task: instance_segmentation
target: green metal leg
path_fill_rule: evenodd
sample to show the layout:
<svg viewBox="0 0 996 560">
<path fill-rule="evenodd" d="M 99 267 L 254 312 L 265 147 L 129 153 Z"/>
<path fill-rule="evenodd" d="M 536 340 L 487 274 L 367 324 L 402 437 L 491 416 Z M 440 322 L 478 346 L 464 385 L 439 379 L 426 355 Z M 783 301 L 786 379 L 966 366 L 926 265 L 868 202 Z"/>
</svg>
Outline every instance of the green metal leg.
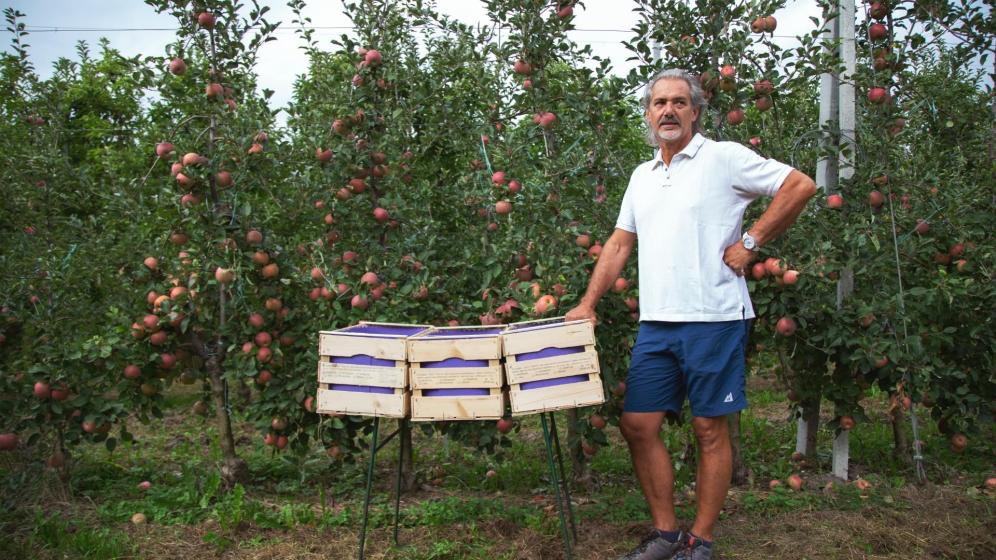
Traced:
<svg viewBox="0 0 996 560">
<path fill-rule="evenodd" d="M 370 449 L 370 459 L 367 476 L 367 483 L 364 504 L 359 549 L 359 560 L 364 560 L 364 556 L 365 540 L 368 523 L 368 517 L 376 455 L 378 448 L 379 417 L 375 417 L 373 425 L 372 443 Z"/>
<path fill-rule="evenodd" d="M 560 480 L 562 484 L 564 499 L 566 506 L 574 544 L 577 544 L 577 531 L 576 520 L 569 491 L 569 483 L 565 469 L 559 440 L 559 436 L 555 420 L 555 416 L 553 412 L 549 412 L 553 441 L 560 470 Z"/>
<path fill-rule="evenodd" d="M 407 432 L 410 429 L 407 418 L 404 418 L 399 421 L 399 430 L 402 434 L 399 443 L 398 467 L 397 471 L 396 488 L 396 499 L 394 521 L 394 545 L 398 546 L 399 523 L 400 513 L 400 501 L 401 489 L 402 471 L 404 456 L 404 447 L 403 442 L 406 440 Z"/>
<path fill-rule="evenodd" d="M 562 535 L 565 557 L 568 560 L 573 560 L 571 541 L 570 535 L 567 526 L 563 504 L 561 500 L 560 484 L 554 453 L 552 440 L 545 413 L 541 415 L 541 421 L 543 430 L 547 456 L 551 477 L 551 482 L 554 488 Z"/>
</svg>

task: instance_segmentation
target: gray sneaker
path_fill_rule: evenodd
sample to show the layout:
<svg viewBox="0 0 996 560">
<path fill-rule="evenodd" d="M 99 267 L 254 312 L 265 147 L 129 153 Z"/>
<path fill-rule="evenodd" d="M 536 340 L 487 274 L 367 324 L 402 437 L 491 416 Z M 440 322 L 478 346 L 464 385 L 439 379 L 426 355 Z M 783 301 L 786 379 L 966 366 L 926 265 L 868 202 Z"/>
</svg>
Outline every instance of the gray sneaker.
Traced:
<svg viewBox="0 0 996 560">
<path fill-rule="evenodd" d="M 672 558 L 675 560 L 711 560 L 712 554 L 712 547 L 706 547 L 696 536 L 689 534 L 684 534 L 685 538 L 684 547 Z"/>
<path fill-rule="evenodd" d="M 677 542 L 671 542 L 667 540 L 655 529 L 635 548 L 627 554 L 619 558 L 619 560 L 669 560 L 673 558 L 675 554 L 687 547 L 687 536 L 684 532 L 680 532 Z"/>
</svg>

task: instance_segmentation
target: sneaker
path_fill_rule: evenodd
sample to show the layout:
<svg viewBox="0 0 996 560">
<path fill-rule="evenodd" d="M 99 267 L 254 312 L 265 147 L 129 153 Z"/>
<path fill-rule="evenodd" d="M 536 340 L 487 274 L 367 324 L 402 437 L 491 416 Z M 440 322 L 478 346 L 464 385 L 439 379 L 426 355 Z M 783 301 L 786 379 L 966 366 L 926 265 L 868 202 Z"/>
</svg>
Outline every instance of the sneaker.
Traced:
<svg viewBox="0 0 996 560">
<path fill-rule="evenodd" d="M 680 532 L 677 542 L 671 542 L 667 540 L 655 529 L 635 548 L 627 554 L 619 558 L 619 560 L 669 560 L 673 558 L 676 553 L 687 547 L 687 537 L 684 532 Z"/>
<path fill-rule="evenodd" d="M 700 539 L 690 534 L 686 534 L 687 541 L 684 543 L 684 548 L 673 557 L 674 560 L 711 560 L 712 554 L 712 548 L 704 545 Z"/>
</svg>

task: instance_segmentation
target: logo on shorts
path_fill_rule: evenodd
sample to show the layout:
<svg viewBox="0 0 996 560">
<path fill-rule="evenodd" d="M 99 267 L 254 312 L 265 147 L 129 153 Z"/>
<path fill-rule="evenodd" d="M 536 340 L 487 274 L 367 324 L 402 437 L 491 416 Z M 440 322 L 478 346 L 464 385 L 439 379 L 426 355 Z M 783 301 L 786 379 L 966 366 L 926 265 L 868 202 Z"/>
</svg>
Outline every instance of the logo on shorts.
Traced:
<svg viewBox="0 0 996 560">
<path fill-rule="evenodd" d="M 725 403 L 729 403 L 734 401 L 734 399 L 732 393 L 729 393 L 725 398 L 723 402 Z"/>
</svg>

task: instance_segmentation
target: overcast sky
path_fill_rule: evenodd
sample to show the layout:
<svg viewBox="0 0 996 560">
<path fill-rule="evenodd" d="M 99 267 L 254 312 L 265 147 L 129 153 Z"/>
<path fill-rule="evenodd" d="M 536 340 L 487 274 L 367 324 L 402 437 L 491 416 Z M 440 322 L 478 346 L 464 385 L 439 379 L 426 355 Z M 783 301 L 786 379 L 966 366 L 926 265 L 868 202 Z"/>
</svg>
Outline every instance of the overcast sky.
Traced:
<svg viewBox="0 0 996 560">
<path fill-rule="evenodd" d="M 170 15 L 158 14 L 141 0 L 6 0 L 2 2 L 26 14 L 22 21 L 27 25 L 30 58 L 41 77 L 50 76 L 53 61 L 61 57 L 76 58 L 75 44 L 82 39 L 95 48 L 99 37 L 108 37 L 112 46 L 127 56 L 142 54 L 163 54 L 165 45 L 173 39 L 177 23 Z M 632 0 L 586 0 L 586 7 L 575 9 L 573 39 L 579 43 L 590 43 L 595 54 L 609 59 L 617 73 L 625 74 L 634 64 L 625 60 L 632 54 L 621 45 L 621 41 L 633 39 L 630 30 L 636 21 Z M 259 86 L 275 91 L 272 101 L 276 106 L 284 106 L 291 100 L 294 78 L 307 70 L 307 61 L 297 34 L 292 29 L 293 14 L 284 0 L 260 0 L 260 4 L 270 6 L 268 21 L 283 23 L 275 36 L 279 39 L 261 47 L 258 62 Z M 794 44 L 794 37 L 811 31 L 814 26 L 808 17 L 821 16 L 814 0 L 789 0 L 786 8 L 775 13 L 779 23 L 777 34 L 785 47 Z M 351 24 L 342 12 L 342 0 L 311 0 L 305 11 L 315 27 L 345 27 Z M 487 23 L 486 11 L 482 3 L 472 0 L 436 0 L 438 11 L 467 23 Z M 315 31 L 315 38 L 323 46 L 333 47 L 327 42 L 347 31 L 343 29 L 320 29 Z M 9 50 L 10 36 L 2 42 L 4 50 Z"/>
</svg>

